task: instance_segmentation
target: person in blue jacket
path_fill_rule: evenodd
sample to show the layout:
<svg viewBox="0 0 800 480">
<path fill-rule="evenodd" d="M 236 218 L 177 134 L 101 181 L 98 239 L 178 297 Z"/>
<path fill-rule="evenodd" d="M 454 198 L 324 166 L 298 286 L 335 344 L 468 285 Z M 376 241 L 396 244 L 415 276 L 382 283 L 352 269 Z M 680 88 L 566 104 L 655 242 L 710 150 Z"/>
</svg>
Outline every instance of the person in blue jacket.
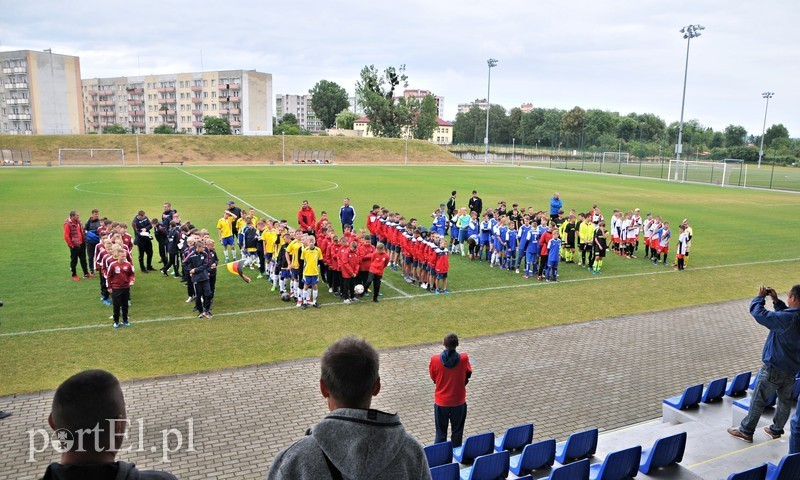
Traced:
<svg viewBox="0 0 800 480">
<path fill-rule="evenodd" d="M 553 197 L 550 201 L 550 216 L 553 221 L 558 217 L 558 213 L 562 208 L 563 204 L 559 193 L 555 192 Z"/>
<path fill-rule="evenodd" d="M 354 209 L 350 204 L 350 198 L 344 198 L 343 202 L 343 206 L 340 207 L 339 216 L 343 229 L 345 225 L 353 226 L 356 218 L 356 213 Z"/>
</svg>

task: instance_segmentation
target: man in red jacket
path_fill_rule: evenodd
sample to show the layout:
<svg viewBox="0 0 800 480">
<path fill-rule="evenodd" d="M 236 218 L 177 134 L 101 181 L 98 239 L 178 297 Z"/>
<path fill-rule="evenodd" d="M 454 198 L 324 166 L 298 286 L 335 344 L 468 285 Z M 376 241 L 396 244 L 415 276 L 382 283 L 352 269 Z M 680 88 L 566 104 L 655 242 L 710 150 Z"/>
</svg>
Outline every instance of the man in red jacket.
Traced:
<svg viewBox="0 0 800 480">
<path fill-rule="evenodd" d="M 69 212 L 69 217 L 64 221 L 63 233 L 64 239 L 67 245 L 70 249 L 70 267 L 73 281 L 79 281 L 80 279 L 76 273 L 76 267 L 79 259 L 84 274 L 84 278 L 91 278 L 94 276 L 88 272 L 87 268 L 85 238 L 85 231 L 80 221 L 79 212 L 74 210 Z"/>
<path fill-rule="evenodd" d="M 460 341 L 455 333 L 449 333 L 444 338 L 443 345 L 445 349 L 440 354 L 434 355 L 430 358 L 429 371 L 430 377 L 435 385 L 434 401 L 435 429 L 436 427 L 435 443 L 445 442 L 447 437 L 448 423 L 451 428 L 451 440 L 454 447 L 462 446 L 464 425 L 467 413 L 466 392 L 466 386 L 472 374 L 472 368 L 467 354 L 455 351 Z"/>
<path fill-rule="evenodd" d="M 316 217 L 314 210 L 309 204 L 307 200 L 303 200 L 301 209 L 298 212 L 298 222 L 300 230 L 311 235 L 315 235 Z"/>
</svg>

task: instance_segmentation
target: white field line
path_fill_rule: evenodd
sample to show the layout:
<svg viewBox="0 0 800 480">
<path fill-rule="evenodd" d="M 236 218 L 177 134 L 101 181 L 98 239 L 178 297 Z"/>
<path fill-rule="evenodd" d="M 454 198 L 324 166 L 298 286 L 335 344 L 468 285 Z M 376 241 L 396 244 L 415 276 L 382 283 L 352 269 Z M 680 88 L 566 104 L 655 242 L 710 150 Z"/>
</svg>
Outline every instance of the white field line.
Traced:
<svg viewBox="0 0 800 480">
<path fill-rule="evenodd" d="M 631 274 L 600 276 L 595 276 L 579 279 L 560 281 L 556 284 L 578 283 L 594 281 L 629 278 L 672 273 L 681 274 L 670 267 L 665 267 L 660 270 Z M 110 324 L 106 322 L 102 324 L 93 324 L 15 332 L 1 333 L 0 337 L 7 337 L 31 335 L 42 333 L 47 333 L 98 328 L 109 328 Z M 800 261 L 800 258 L 782 259 L 739 263 L 692 268 L 684 273 L 700 270 L 712 270 L 724 268 L 732 268 L 756 265 L 783 263 Z M 525 284 L 508 285 L 451 291 L 451 294 L 460 294 L 530 287 L 543 287 L 551 283 L 534 282 Z M 289 307 L 278 307 L 214 314 L 215 317 L 240 315 L 278 311 L 287 311 L 295 309 L 294 305 Z M 138 320 L 134 324 L 163 322 L 195 319 L 195 316 L 185 316 L 181 317 L 163 317 L 150 319 Z M 383 300 L 408 300 L 423 297 L 433 296 L 429 293 L 408 294 L 401 291 L 404 296 L 387 298 Z M 344 306 L 342 302 L 329 302 L 321 306 Z"/>
<path fill-rule="evenodd" d="M 258 208 L 216 184 L 215 182 L 209 181 L 192 173 L 185 170 L 181 168 L 175 167 L 178 170 L 199 180 L 220 190 L 243 204 L 248 206 L 261 213 L 273 220 L 278 220 L 274 217 L 273 217 L 266 212 Z"/>
<path fill-rule="evenodd" d="M 401 294 L 403 297 L 407 298 L 411 298 L 414 296 L 412 295 L 407 293 L 389 283 L 384 280 L 381 281 L 382 285 L 388 286 L 391 289 Z"/>
</svg>

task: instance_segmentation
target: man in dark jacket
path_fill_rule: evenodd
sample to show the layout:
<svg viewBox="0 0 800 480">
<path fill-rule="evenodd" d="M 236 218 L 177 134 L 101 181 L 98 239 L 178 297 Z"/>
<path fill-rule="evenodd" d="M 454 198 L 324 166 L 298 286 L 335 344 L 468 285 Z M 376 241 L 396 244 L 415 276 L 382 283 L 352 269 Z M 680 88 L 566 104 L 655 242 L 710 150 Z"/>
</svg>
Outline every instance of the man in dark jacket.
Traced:
<svg viewBox="0 0 800 480">
<path fill-rule="evenodd" d="M 346 478 L 353 480 L 421 480 L 430 479 L 430 471 L 422 446 L 404 430 L 398 415 L 371 409 L 371 399 L 380 392 L 379 356 L 373 347 L 363 340 L 347 336 L 328 347 L 321 359 L 320 391 L 326 399 L 331 413 L 299 440 L 276 456 L 267 475 L 268 480 L 321 480 Z"/>
<path fill-rule="evenodd" d="M 468 208 L 469 212 L 475 211 L 479 217 L 482 211 L 482 199 L 477 195 L 477 191 L 473 190 L 472 195 L 468 203 Z"/>
<path fill-rule="evenodd" d="M 127 426 L 124 396 L 118 381 L 111 373 L 101 370 L 87 370 L 79 373 L 64 381 L 55 392 L 48 422 L 51 428 L 58 433 L 64 433 L 60 461 L 49 465 L 41 480 L 177 480 L 174 476 L 165 472 L 137 470 L 134 464 L 115 460 L 117 452 L 122 446 Z M 82 441 L 77 440 L 78 432 L 82 432 Z M 111 438 L 115 444 L 111 446 Z"/>
<path fill-rule="evenodd" d="M 354 209 L 350 204 L 350 198 L 344 198 L 342 207 L 340 207 L 339 216 L 343 229 L 345 225 L 349 225 L 352 227 L 356 218 L 356 213 Z"/>
<path fill-rule="evenodd" d="M 212 314 L 210 313 L 211 301 L 210 275 L 211 261 L 210 257 L 205 250 L 205 246 L 202 240 L 198 240 L 194 245 L 195 250 L 187 259 L 185 263 L 185 267 L 188 271 L 191 281 L 194 286 L 195 302 L 195 307 L 199 313 L 198 318 L 204 317 L 211 318 Z"/>
<path fill-rule="evenodd" d="M 94 265 L 95 249 L 100 241 L 100 237 L 98 233 L 98 229 L 101 225 L 101 221 L 99 218 L 99 209 L 93 209 L 90 217 L 84 225 L 84 229 L 86 233 L 86 243 L 88 263 L 90 274 L 94 274 Z"/>
</svg>

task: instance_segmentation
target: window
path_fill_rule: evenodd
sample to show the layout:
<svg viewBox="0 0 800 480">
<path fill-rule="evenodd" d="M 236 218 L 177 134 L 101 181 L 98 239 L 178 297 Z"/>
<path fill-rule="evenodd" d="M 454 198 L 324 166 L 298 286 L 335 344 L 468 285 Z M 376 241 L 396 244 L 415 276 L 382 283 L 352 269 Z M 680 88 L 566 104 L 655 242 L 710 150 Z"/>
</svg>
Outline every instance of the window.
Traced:
<svg viewBox="0 0 800 480">
<path fill-rule="evenodd" d="M 203 92 L 203 98 L 208 98 L 208 92 Z"/>
<path fill-rule="evenodd" d="M 216 91 L 212 91 L 212 96 L 210 97 L 215 98 L 217 97 L 217 95 Z"/>
<path fill-rule="evenodd" d="M 216 82 L 213 78 L 211 81 L 211 85 L 212 87 L 215 86 L 215 82 Z"/>
<path fill-rule="evenodd" d="M 208 86 L 208 84 L 207 80 L 203 80 L 203 85 L 204 87 Z"/>
<path fill-rule="evenodd" d="M 212 104 L 212 110 L 216 110 L 217 108 L 217 104 Z"/>
<path fill-rule="evenodd" d="M 208 111 L 208 104 L 203 104 L 203 109 L 204 111 Z"/>
</svg>

